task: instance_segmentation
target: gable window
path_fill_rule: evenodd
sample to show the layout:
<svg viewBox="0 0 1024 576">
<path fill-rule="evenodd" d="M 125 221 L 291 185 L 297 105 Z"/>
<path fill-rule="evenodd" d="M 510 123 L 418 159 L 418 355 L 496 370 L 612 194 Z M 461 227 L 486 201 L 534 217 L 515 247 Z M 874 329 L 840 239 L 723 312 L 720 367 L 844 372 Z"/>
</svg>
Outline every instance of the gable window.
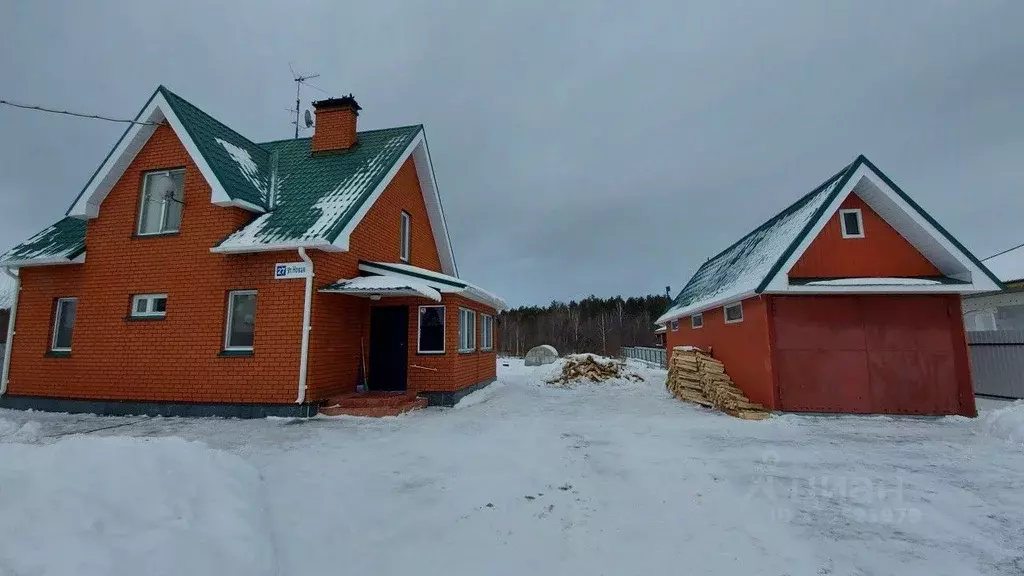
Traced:
<svg viewBox="0 0 1024 576">
<path fill-rule="evenodd" d="M 155 235 L 179 232 L 182 214 L 185 169 L 167 171 L 148 172 L 144 176 L 139 209 L 138 235 Z"/>
<path fill-rule="evenodd" d="M 845 209 L 839 211 L 842 229 L 842 238 L 864 238 L 863 221 L 861 209 Z"/>
<path fill-rule="evenodd" d="M 443 354 L 445 350 L 445 306 L 419 306 L 418 345 L 417 352 L 423 354 Z"/>
<path fill-rule="evenodd" d="M 459 352 L 471 352 L 475 350 L 476 346 L 476 312 L 468 309 L 459 308 Z"/>
<path fill-rule="evenodd" d="M 403 211 L 401 213 L 401 240 L 400 259 L 404 262 L 409 262 L 411 251 L 411 217 L 407 212 Z"/>
<path fill-rule="evenodd" d="M 698 329 L 703 327 L 703 317 L 702 313 L 698 313 L 691 316 L 691 329 Z"/>
<path fill-rule="evenodd" d="M 678 319 L 676 319 L 671 321 L 671 329 L 673 332 L 677 332 L 679 328 L 679 324 Z"/>
<path fill-rule="evenodd" d="M 257 294 L 255 290 L 241 290 L 229 292 L 228 299 L 226 329 L 224 349 L 228 351 L 252 351 L 254 344 L 254 334 Z"/>
<path fill-rule="evenodd" d="M 76 315 L 77 303 L 77 298 L 69 297 L 71 298 L 59 298 L 56 302 L 54 317 L 53 331 L 51 343 L 51 351 L 58 352 L 70 352 L 71 348 L 72 338 Z"/>
<path fill-rule="evenodd" d="M 481 316 L 481 351 L 489 351 L 493 349 L 493 318 L 491 315 L 483 314 Z"/>
<path fill-rule="evenodd" d="M 162 318 L 166 316 L 167 294 L 142 294 L 133 296 L 131 316 L 137 318 Z"/>
<path fill-rule="evenodd" d="M 725 323 L 737 323 L 743 321 L 743 316 L 742 303 L 739 302 L 724 306 L 724 313 Z"/>
</svg>

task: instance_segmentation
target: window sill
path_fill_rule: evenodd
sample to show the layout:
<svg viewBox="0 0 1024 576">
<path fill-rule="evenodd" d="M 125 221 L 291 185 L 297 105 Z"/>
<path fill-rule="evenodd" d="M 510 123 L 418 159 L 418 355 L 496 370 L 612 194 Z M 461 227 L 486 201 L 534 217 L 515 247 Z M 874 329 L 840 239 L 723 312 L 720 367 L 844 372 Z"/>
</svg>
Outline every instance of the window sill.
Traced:
<svg viewBox="0 0 1024 576">
<path fill-rule="evenodd" d="M 180 235 L 180 229 L 179 231 L 161 233 L 147 234 L 143 234 L 133 233 L 130 239 L 137 240 L 155 239 L 162 238 L 171 237 Z"/>
<path fill-rule="evenodd" d="M 124 322 L 143 322 L 162 321 L 166 320 L 166 316 L 128 316 L 124 318 Z"/>
<path fill-rule="evenodd" d="M 50 358 L 71 358 L 71 351 L 58 351 L 50 350 L 45 353 L 43 357 Z"/>
<path fill-rule="evenodd" d="M 223 350 L 218 353 L 218 357 L 254 357 L 254 350 Z"/>
<path fill-rule="evenodd" d="M 463 354 L 463 355 L 476 353 L 477 351 L 476 349 L 473 349 L 469 350 L 458 350 L 459 354 Z"/>
<path fill-rule="evenodd" d="M 434 352 L 428 351 L 417 351 L 416 354 L 418 356 L 432 356 L 437 357 L 446 355 L 446 351 L 438 351 Z"/>
</svg>

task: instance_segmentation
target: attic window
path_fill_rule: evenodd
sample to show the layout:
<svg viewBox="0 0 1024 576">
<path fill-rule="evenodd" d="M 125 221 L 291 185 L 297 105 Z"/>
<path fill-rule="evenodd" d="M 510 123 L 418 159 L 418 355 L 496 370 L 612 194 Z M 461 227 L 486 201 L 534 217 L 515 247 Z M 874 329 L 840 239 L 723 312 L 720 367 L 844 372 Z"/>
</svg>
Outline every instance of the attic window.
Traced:
<svg viewBox="0 0 1024 576">
<path fill-rule="evenodd" d="M 691 316 L 691 329 L 698 329 L 703 327 L 703 317 L 702 313 L 698 313 Z"/>
<path fill-rule="evenodd" d="M 861 209 L 846 209 L 839 212 L 841 222 L 843 238 L 864 238 L 863 222 Z"/>
<path fill-rule="evenodd" d="M 182 214 L 184 179 L 185 173 L 183 169 L 151 172 L 145 174 L 142 188 L 139 211 L 138 235 L 154 235 L 174 233 L 179 231 Z"/>
<path fill-rule="evenodd" d="M 742 302 L 737 302 L 735 303 L 724 306 L 724 320 L 726 324 L 731 323 L 743 322 L 743 317 Z"/>
</svg>

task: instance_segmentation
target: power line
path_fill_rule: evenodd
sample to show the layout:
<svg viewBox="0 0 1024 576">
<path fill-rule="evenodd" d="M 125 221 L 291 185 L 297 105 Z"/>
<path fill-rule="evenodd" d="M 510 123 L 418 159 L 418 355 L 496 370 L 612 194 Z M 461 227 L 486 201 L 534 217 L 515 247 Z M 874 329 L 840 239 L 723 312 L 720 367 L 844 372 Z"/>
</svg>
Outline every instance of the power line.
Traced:
<svg viewBox="0 0 1024 576">
<path fill-rule="evenodd" d="M 39 106 L 23 104 L 0 99 L 0 105 L 5 105 L 17 108 L 43 112 L 65 115 L 82 118 L 93 119 L 119 123 L 142 125 L 160 125 L 161 123 L 157 122 L 139 121 L 133 120 L 112 118 L 100 115 L 95 115 L 48 108 Z"/>
</svg>

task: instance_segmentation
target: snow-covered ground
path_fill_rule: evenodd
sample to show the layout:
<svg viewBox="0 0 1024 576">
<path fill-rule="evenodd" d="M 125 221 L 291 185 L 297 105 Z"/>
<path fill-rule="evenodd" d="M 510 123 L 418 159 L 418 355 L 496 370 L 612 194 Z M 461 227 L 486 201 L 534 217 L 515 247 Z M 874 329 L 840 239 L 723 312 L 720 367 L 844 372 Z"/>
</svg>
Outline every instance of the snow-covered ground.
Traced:
<svg viewBox="0 0 1024 576">
<path fill-rule="evenodd" d="M 498 369 L 501 384 L 468 396 L 457 409 L 430 409 L 389 419 L 340 418 L 244 420 L 98 417 L 0 411 L 0 574 L 501 574 L 525 574 L 1018 575 L 1024 572 L 1024 446 L 991 435 L 987 419 L 783 416 L 759 423 L 734 419 L 676 401 L 664 391 L 664 372 L 636 367 L 645 383 L 616 382 L 561 388 L 544 385 L 541 378 L 558 366 L 529 368 L 512 359 Z"/>
</svg>

